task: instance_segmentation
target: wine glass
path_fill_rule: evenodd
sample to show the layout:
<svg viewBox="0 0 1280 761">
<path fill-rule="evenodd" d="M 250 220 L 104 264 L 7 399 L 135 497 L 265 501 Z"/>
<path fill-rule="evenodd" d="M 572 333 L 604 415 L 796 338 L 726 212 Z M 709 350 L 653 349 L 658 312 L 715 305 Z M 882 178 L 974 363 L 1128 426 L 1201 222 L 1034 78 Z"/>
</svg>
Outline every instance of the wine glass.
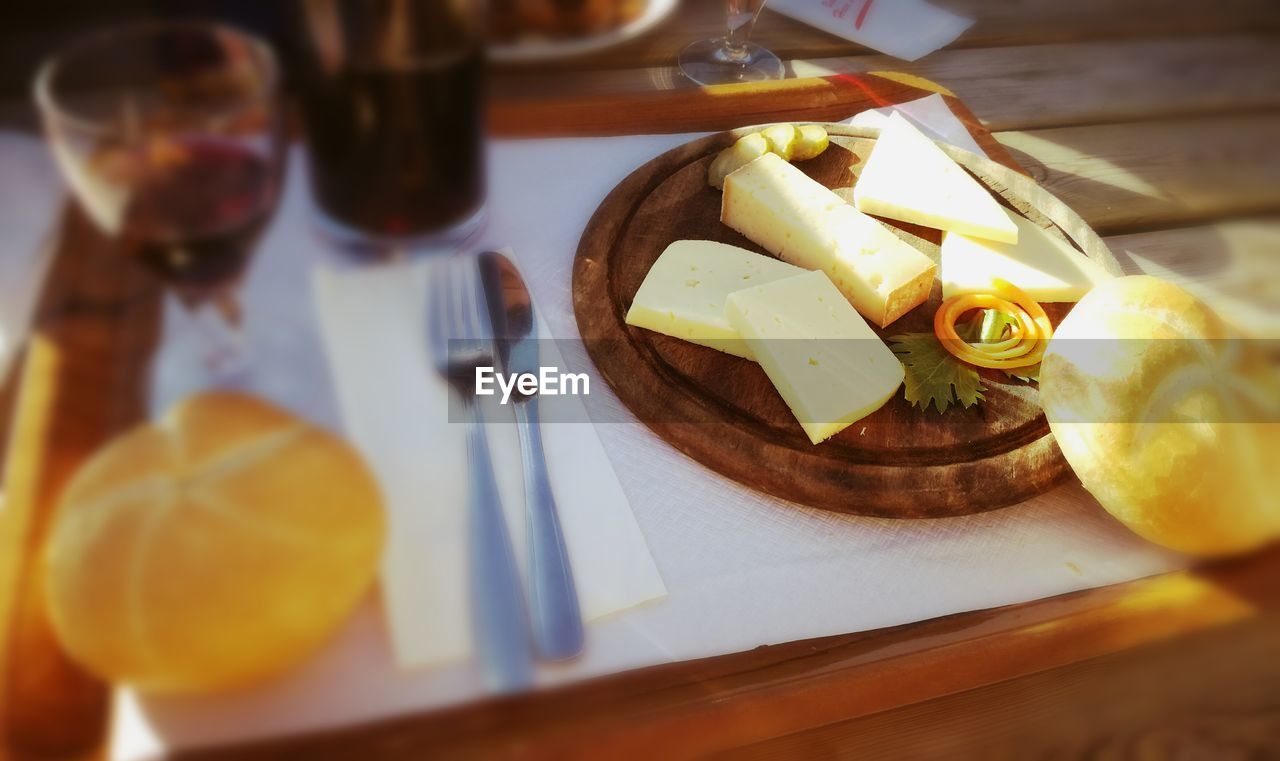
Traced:
<svg viewBox="0 0 1280 761">
<path fill-rule="evenodd" d="M 176 384 L 189 392 L 212 386 L 243 386 L 249 369 L 243 341 L 241 311 L 236 292 L 254 245 L 277 203 L 284 159 L 284 129 L 278 100 L 279 70 L 270 49 L 259 39 L 221 24 L 183 21 L 150 21 L 104 30 L 76 41 L 44 63 L 35 77 L 35 95 L 47 139 L 61 172 L 87 215 L 110 238 L 119 254 L 136 260 L 162 279 L 190 318 L 196 335 Z"/>
<path fill-rule="evenodd" d="M 782 79 L 784 72 L 783 64 L 775 54 L 763 47 L 748 40 L 766 0 L 726 0 L 726 32 L 725 37 L 701 40 L 688 45 L 679 55 L 678 61 L 681 71 L 689 78 L 700 85 L 710 85 Z"/>
</svg>

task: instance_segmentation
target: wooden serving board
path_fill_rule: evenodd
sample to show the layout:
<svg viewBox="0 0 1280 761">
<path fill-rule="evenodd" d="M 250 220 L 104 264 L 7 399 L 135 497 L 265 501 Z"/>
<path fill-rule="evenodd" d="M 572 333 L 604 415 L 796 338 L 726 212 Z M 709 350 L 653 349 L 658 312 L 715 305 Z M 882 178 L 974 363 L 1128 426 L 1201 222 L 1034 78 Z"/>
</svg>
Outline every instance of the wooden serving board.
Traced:
<svg viewBox="0 0 1280 761">
<path fill-rule="evenodd" d="M 921 410 L 908 404 L 900 391 L 887 405 L 820 445 L 812 445 L 762 370 L 753 362 L 625 324 L 624 316 L 649 268 L 668 244 L 681 239 L 710 239 L 762 252 L 761 248 L 719 221 L 721 193 L 706 184 L 707 167 L 717 152 L 756 126 L 699 139 L 663 154 L 635 171 L 600 204 L 581 238 L 574 267 L 574 305 L 581 334 L 600 373 L 636 416 L 672 445 L 704 465 L 751 488 L 814 507 L 866 515 L 909 518 L 953 516 L 989 510 L 1025 500 L 1060 482 L 1070 472 L 1041 412 L 1036 385 L 984 370 L 985 400 L 975 407 Z M 945 145 L 944 149 L 1009 207 L 1074 243 L 1086 255 L 1117 275 L 1121 270 L 1103 241 L 1076 214 L 1017 170 Z M 828 123 L 833 145 L 818 158 L 797 164 L 807 174 L 832 189 L 851 186 L 854 171 L 868 157 L 878 131 Z M 943 298 L 937 281 L 929 301 L 878 332 L 882 339 L 903 333 L 931 331 L 933 314 Z M 896 233 L 937 261 L 940 233 L 936 230 L 893 222 Z M 1052 317 L 1060 319 L 1070 305 L 1046 305 Z"/>
</svg>

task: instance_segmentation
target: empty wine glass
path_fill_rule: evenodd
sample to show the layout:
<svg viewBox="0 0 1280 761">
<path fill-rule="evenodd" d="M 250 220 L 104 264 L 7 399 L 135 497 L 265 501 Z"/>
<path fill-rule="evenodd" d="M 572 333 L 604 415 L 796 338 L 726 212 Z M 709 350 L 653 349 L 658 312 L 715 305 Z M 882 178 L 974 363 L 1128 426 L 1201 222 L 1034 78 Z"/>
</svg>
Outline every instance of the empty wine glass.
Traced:
<svg viewBox="0 0 1280 761">
<path fill-rule="evenodd" d="M 781 79 L 784 73 L 783 63 L 775 54 L 763 47 L 749 41 L 754 26 L 766 0 L 726 0 L 726 33 L 724 37 L 700 40 L 689 45 L 680 53 L 678 61 L 681 71 L 692 80 L 702 85 L 709 85 Z"/>
<path fill-rule="evenodd" d="M 66 180 L 89 218 L 111 238 L 120 255 L 136 260 L 162 279 L 187 312 L 195 329 L 180 385 L 189 391 L 212 386 L 246 386 L 247 367 L 237 290 L 255 243 L 276 205 L 282 175 L 284 134 L 278 99 L 278 68 L 269 47 L 256 38 L 221 24 L 154 20 L 92 33 L 53 56 L 38 71 L 34 90 L 48 142 Z"/>
</svg>

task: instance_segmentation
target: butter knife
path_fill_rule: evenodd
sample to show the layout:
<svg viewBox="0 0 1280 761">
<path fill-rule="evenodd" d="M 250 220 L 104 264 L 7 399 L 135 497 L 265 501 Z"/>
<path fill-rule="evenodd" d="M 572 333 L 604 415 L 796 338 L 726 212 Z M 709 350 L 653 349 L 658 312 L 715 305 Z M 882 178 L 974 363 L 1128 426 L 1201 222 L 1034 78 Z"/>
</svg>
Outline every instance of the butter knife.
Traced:
<svg viewBox="0 0 1280 761">
<path fill-rule="evenodd" d="M 584 631 L 579 602 L 547 469 L 541 436 L 537 393 L 524 395 L 514 389 L 512 397 L 522 450 L 525 491 L 530 594 L 534 641 L 539 657 L 550 660 L 567 659 L 579 654 L 583 648 Z M 480 268 L 493 325 L 499 364 L 507 376 L 527 373 L 538 376 L 540 365 L 536 321 L 530 295 L 518 271 L 509 259 L 496 251 L 480 254 Z"/>
</svg>

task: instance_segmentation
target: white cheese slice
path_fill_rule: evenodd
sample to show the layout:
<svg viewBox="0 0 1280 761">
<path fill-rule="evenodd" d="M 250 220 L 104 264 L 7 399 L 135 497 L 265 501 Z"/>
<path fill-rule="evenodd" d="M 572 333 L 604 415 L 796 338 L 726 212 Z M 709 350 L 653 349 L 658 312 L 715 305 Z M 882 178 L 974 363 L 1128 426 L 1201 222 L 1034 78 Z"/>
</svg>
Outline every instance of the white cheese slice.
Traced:
<svg viewBox="0 0 1280 761">
<path fill-rule="evenodd" d="M 971 293 L 991 293 L 993 278 L 1006 280 L 1024 291 L 1032 298 L 1041 302 L 1077 302 L 1095 285 L 1112 278 L 1105 270 L 1061 238 L 1054 236 L 1036 224 L 1012 212 L 1005 212 L 1019 230 L 1018 244 L 1008 244 L 951 232 L 944 235 L 941 247 L 941 277 L 944 298 Z"/>
<path fill-rule="evenodd" d="M 890 116 L 854 186 L 854 201 L 858 209 L 866 213 L 943 230 L 1010 243 L 1018 242 L 1018 230 L 989 192 L 927 137 L 896 112 Z"/>
<path fill-rule="evenodd" d="M 767 154 L 731 174 L 725 180 L 720 220 L 779 257 L 802 268 L 824 271 L 855 308 L 868 319 L 882 328 L 927 299 L 936 273 L 935 262 L 898 237 L 882 223 L 858 211 L 839 196 L 776 155 Z"/>
<path fill-rule="evenodd" d="M 728 316 L 812 442 L 818 444 L 883 406 L 893 396 L 905 377 L 901 363 L 858 314 L 824 273 L 810 272 L 730 294 L 727 303 Z"/>
<path fill-rule="evenodd" d="M 802 269 L 770 257 L 727 244 L 703 240 L 682 240 L 670 244 L 652 265 L 634 298 L 625 318 L 627 323 L 750 359 L 751 353 L 725 315 L 725 300 L 734 291 L 803 273 Z"/>
</svg>

